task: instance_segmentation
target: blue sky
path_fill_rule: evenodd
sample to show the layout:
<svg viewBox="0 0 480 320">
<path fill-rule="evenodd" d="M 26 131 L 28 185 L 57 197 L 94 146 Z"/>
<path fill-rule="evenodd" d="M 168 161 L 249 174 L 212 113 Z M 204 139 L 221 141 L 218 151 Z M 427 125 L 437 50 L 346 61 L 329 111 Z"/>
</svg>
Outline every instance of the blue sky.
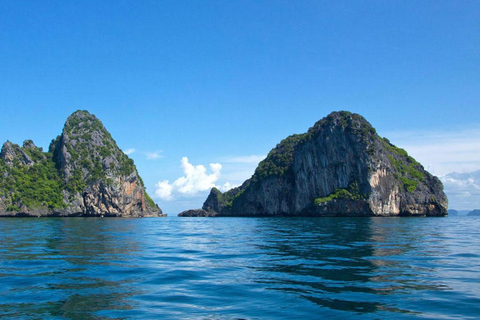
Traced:
<svg viewBox="0 0 480 320">
<path fill-rule="evenodd" d="M 166 213 L 173 214 L 194 207 L 200 207 L 211 185 L 222 187 L 237 185 L 250 176 L 259 160 L 282 139 L 291 134 L 305 132 L 313 123 L 335 110 L 347 110 L 361 114 L 369 120 L 379 133 L 404 148 L 444 181 L 452 208 L 465 209 L 480 207 L 480 182 L 476 173 L 480 168 L 480 1 L 146 1 L 8 1 L 0 1 L 0 139 L 21 143 L 28 138 L 44 148 L 60 133 L 66 118 L 76 109 L 86 109 L 99 117 L 124 151 L 129 150 L 149 191 Z"/>
</svg>

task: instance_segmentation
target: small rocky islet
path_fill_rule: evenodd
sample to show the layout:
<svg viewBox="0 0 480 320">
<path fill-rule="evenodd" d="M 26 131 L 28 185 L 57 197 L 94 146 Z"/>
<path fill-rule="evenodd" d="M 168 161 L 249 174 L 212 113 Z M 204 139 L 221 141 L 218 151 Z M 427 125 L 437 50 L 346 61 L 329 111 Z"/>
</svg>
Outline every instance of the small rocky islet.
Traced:
<svg viewBox="0 0 480 320">
<path fill-rule="evenodd" d="M 178 215 L 184 217 L 261 216 L 447 216 L 448 201 L 441 181 L 430 173 L 404 150 L 394 146 L 387 138 L 381 138 L 367 120 L 360 115 L 344 111 L 332 113 L 319 121 L 305 133 L 292 135 L 281 141 L 257 167 L 253 176 L 238 187 L 223 193 L 213 187 L 202 208 L 184 211 Z"/>
<path fill-rule="evenodd" d="M 48 152 L 44 152 L 30 140 L 25 141 L 22 147 L 9 141 L 3 144 L 0 155 L 0 217 L 51 216 L 66 217 L 77 216 L 98 217 L 102 216 L 119 217 L 137 217 L 164 216 L 161 210 L 148 195 L 132 159 L 122 152 L 110 134 L 96 117 L 88 112 L 78 110 L 67 119 L 61 134 L 51 141 Z"/>
</svg>

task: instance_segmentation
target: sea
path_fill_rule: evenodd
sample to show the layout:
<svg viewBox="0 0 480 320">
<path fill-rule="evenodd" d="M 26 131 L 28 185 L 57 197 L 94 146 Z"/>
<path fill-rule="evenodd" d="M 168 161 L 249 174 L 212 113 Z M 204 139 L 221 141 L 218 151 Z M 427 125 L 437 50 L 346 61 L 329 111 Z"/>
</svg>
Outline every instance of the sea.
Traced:
<svg viewBox="0 0 480 320">
<path fill-rule="evenodd" d="M 353 319 L 480 319 L 480 217 L 451 216 L 443 218 L 182 218 L 176 217 L 132 219 L 116 218 L 0 218 L 0 319 Z"/>
</svg>

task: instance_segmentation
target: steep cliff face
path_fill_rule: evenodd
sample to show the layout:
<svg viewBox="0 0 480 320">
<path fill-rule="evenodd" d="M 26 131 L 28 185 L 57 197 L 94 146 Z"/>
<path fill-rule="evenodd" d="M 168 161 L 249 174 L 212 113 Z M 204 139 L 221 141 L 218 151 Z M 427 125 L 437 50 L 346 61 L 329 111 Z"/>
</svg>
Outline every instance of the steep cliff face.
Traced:
<svg viewBox="0 0 480 320">
<path fill-rule="evenodd" d="M 442 216 L 447 214 L 448 203 L 440 180 L 429 173 L 405 151 L 394 146 L 386 139 L 380 138 L 373 127 L 362 116 L 346 112 L 335 112 L 318 122 L 304 134 L 290 136 L 277 145 L 259 165 L 251 179 L 247 180 L 242 186 L 224 193 L 213 189 L 204 204 L 203 210 L 218 215 L 269 215 L 356 216 Z"/>
<path fill-rule="evenodd" d="M 48 152 L 44 153 L 30 141 L 26 141 L 22 148 L 9 142 L 5 143 L 0 154 L 0 168 L 3 173 L 2 192 L 0 199 L 0 214 L 11 216 L 21 215 L 42 216 L 48 215 L 61 216 L 112 216 L 135 217 L 163 215 L 160 208 L 149 198 L 132 160 L 120 150 L 109 133 L 96 117 L 86 111 L 77 111 L 68 118 L 61 135 L 52 141 Z M 27 186 L 23 186 L 23 181 L 28 181 Z"/>
</svg>

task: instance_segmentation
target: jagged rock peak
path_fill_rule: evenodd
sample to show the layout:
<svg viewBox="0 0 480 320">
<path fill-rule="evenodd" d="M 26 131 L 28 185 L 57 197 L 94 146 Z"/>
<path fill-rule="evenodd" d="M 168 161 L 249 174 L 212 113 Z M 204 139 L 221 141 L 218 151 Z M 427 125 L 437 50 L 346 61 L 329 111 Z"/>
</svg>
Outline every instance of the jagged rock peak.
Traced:
<svg viewBox="0 0 480 320">
<path fill-rule="evenodd" d="M 83 180 L 97 180 L 105 176 L 105 174 L 120 174 L 124 176 L 128 176 L 136 172 L 133 161 L 120 150 L 108 131 L 105 128 L 101 121 L 87 111 L 80 110 L 75 112 L 67 119 L 61 135 L 56 140 L 52 141 L 54 153 L 54 159 L 58 163 L 67 183 L 74 178 L 75 174 Z"/>
<path fill-rule="evenodd" d="M 23 143 L 23 148 L 26 149 L 32 149 L 34 150 L 39 148 L 34 144 L 35 143 L 31 140 L 25 140 Z"/>
<path fill-rule="evenodd" d="M 54 159 L 60 169 L 66 183 L 68 192 L 68 198 L 73 199 L 72 211 L 80 210 L 92 215 L 149 215 L 161 211 L 153 202 L 145 191 L 143 182 L 137 172 L 133 160 L 123 153 L 100 120 L 88 112 L 79 110 L 75 112 L 67 119 L 61 135 L 54 143 Z"/>
<path fill-rule="evenodd" d="M 346 111 L 331 112 L 328 116 L 316 122 L 306 133 L 300 134 L 294 134 L 284 139 L 273 149 L 269 153 L 266 159 L 261 162 L 257 168 L 252 178 L 254 182 L 268 177 L 287 173 L 288 169 L 293 165 L 294 155 L 298 147 L 311 141 L 319 135 L 323 133 L 330 133 L 337 132 L 342 137 L 347 137 L 347 135 L 355 137 L 354 141 L 348 141 L 353 144 L 360 142 L 367 144 L 371 144 L 376 136 L 376 131 L 366 119 L 360 115 Z"/>
<path fill-rule="evenodd" d="M 68 117 L 61 134 L 50 143 L 49 152 L 44 153 L 29 140 L 25 141 L 22 148 L 7 141 L 2 148 L 0 166 L 4 176 L 0 176 L 0 215 L 16 215 L 97 216 L 119 216 L 134 217 L 162 215 L 162 211 L 147 194 L 143 183 L 132 160 L 120 150 L 115 141 L 99 119 L 87 111 L 78 110 Z M 28 181 L 28 189 L 21 185 L 21 181 Z M 21 165 L 22 170 L 12 170 Z"/>
<path fill-rule="evenodd" d="M 3 145 L 0 153 L 0 157 L 4 162 L 8 166 L 12 167 L 16 164 L 30 166 L 34 164 L 34 162 L 31 157 L 26 151 L 25 149 L 37 149 L 31 140 L 24 141 L 23 149 L 18 145 L 11 142 L 7 140 Z"/>
<path fill-rule="evenodd" d="M 281 141 L 256 168 L 254 175 L 241 186 L 224 193 L 213 188 L 202 209 L 211 214 L 241 216 L 261 215 L 366 216 L 380 216 L 413 215 L 442 216 L 447 214 L 448 201 L 443 191 L 443 186 L 439 179 L 429 173 L 404 150 L 393 145 L 386 139 L 378 136 L 375 129 L 360 115 L 344 111 L 332 113 L 317 122 L 306 133 L 292 135 Z"/>
<path fill-rule="evenodd" d="M 85 110 L 77 110 L 71 115 L 67 119 L 64 126 L 62 134 L 65 135 L 76 136 L 80 136 L 90 132 L 91 133 L 98 132 L 98 134 L 104 135 L 109 138 L 112 139 L 109 133 L 105 128 L 102 122 L 94 115 Z M 92 143 L 99 143 L 102 141 L 94 139 L 93 138 Z"/>
</svg>

